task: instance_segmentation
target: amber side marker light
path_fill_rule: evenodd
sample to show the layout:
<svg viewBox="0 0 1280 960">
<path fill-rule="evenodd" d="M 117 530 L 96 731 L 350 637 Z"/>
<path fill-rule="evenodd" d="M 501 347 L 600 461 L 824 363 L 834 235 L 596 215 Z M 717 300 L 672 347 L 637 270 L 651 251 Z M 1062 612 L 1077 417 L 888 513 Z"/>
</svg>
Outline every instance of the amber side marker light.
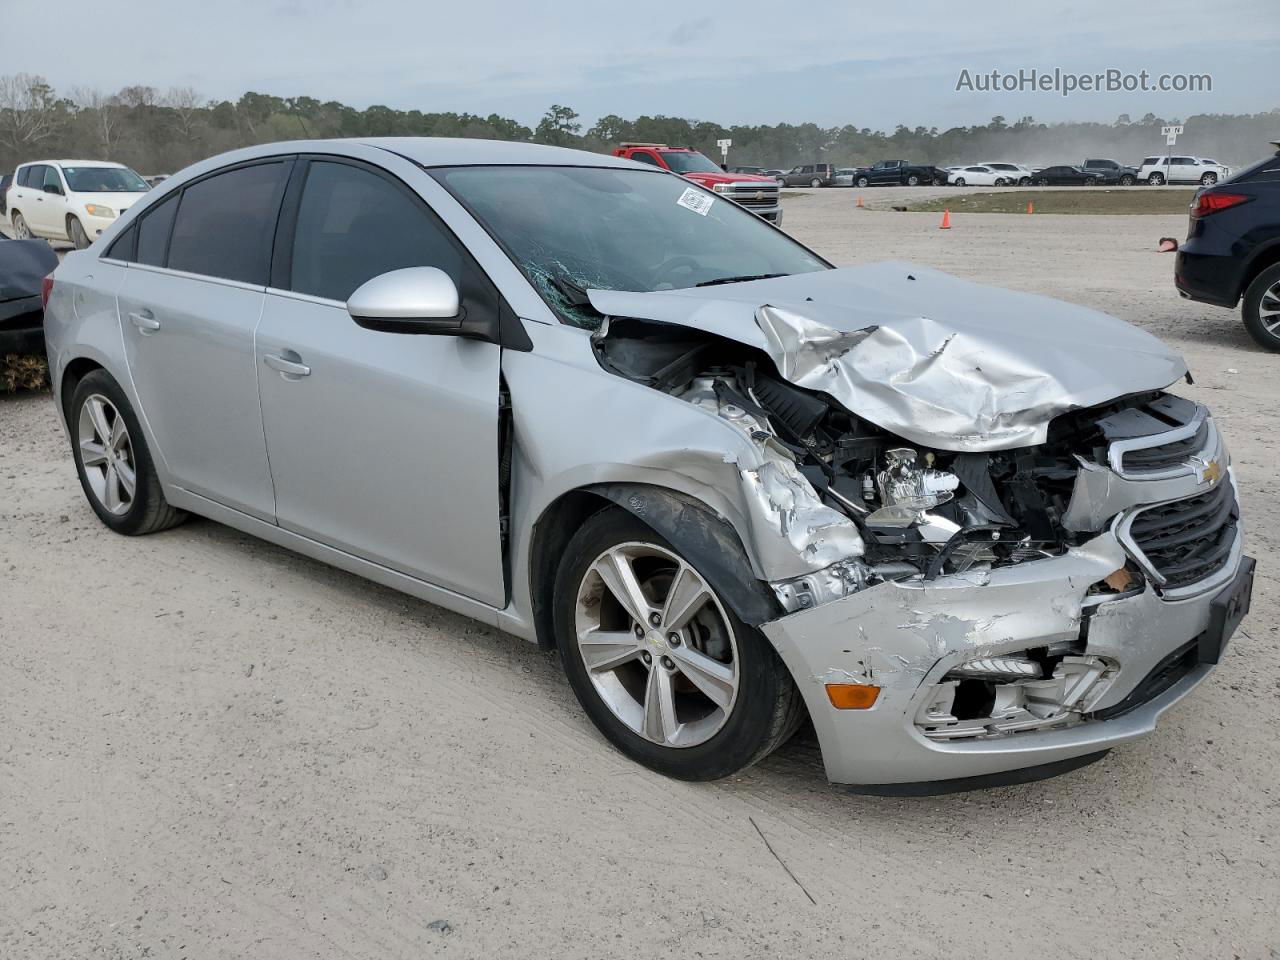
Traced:
<svg viewBox="0 0 1280 960">
<path fill-rule="evenodd" d="M 850 709 L 866 709 L 872 707 L 876 701 L 880 690 L 879 686 L 869 685 L 828 683 L 826 687 L 826 692 L 833 707 L 843 710 Z"/>
</svg>

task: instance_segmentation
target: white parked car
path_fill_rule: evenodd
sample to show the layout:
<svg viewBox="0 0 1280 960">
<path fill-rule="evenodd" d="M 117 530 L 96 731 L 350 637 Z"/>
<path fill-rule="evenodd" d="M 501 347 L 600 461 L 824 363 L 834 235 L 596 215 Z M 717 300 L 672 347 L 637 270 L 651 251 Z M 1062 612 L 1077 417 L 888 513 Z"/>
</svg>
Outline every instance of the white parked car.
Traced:
<svg viewBox="0 0 1280 960">
<path fill-rule="evenodd" d="M 61 160 L 32 162 L 18 166 L 7 197 L 8 215 L 15 236 L 22 239 L 33 237 L 72 242 L 78 249 L 84 249 L 150 188 L 146 181 L 131 169 L 120 164 L 96 161 Z"/>
<path fill-rule="evenodd" d="M 989 162 L 985 161 L 978 165 L 992 169 L 1004 175 L 1010 185 L 1027 185 L 1031 184 L 1032 170 L 1024 165 L 1007 162 Z"/>
<path fill-rule="evenodd" d="M 948 183 L 957 186 L 975 185 L 982 186 L 1003 186 L 1010 182 L 1008 174 L 1002 171 L 998 171 L 986 166 L 975 166 L 962 167 L 950 172 L 948 176 Z"/>
<path fill-rule="evenodd" d="M 1206 186 L 1228 178 L 1231 174 L 1231 169 L 1213 160 L 1191 156 L 1157 156 L 1144 158 L 1138 173 L 1138 181 L 1152 185 L 1161 185 L 1165 183 L 1199 183 Z"/>
</svg>

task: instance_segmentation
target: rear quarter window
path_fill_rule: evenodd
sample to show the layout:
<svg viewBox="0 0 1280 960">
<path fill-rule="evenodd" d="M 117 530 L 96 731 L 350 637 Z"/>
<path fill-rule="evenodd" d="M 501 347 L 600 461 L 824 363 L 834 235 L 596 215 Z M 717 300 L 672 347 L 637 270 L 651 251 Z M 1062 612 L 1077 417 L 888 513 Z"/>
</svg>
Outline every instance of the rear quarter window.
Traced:
<svg viewBox="0 0 1280 960">
<path fill-rule="evenodd" d="M 271 245 L 286 177 L 287 165 L 281 160 L 239 168 L 216 174 L 183 189 L 169 245 L 168 268 L 196 274 L 266 286 L 269 274 Z"/>
</svg>

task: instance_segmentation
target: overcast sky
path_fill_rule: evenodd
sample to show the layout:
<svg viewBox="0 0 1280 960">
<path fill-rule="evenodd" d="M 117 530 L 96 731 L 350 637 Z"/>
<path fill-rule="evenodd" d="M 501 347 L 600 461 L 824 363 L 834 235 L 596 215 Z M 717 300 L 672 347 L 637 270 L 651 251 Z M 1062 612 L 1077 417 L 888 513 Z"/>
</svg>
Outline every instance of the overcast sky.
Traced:
<svg viewBox="0 0 1280 960">
<path fill-rule="evenodd" d="M 1050 3 L 905 0 L 872 3 L 723 0 L 715 5 L 645 0 L 470 0 L 446 3 L 418 0 L 182 0 L 132 6 L 127 17 L 105 17 L 101 0 L 58 0 L 55 19 L 78 36 L 73 55 L 48 56 L 50 47 L 39 43 L 9 44 L 3 71 L 41 73 L 61 92 L 83 86 L 110 92 L 129 84 L 195 87 L 205 98 L 234 98 L 246 90 L 427 111 L 496 112 L 532 125 L 552 102 L 572 106 L 588 124 L 602 114 L 665 114 L 732 123 L 814 122 L 886 129 L 898 124 L 950 127 L 1030 114 L 1039 120 L 1113 120 L 1121 113 L 1184 117 L 1197 112 L 1256 112 L 1280 106 L 1275 60 L 1280 30 L 1280 0 L 1160 0 L 1155 4 L 1061 0 Z M 1212 74 L 1212 93 L 957 93 L 959 74 L 1056 68 L 1077 73 L 1116 70 Z"/>
</svg>

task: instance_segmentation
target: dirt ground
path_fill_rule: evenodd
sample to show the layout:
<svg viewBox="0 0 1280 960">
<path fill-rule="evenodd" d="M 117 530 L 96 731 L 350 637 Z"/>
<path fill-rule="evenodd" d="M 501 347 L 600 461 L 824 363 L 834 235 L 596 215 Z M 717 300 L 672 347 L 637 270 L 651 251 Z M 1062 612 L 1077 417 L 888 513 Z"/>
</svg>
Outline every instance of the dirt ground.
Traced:
<svg viewBox="0 0 1280 960">
<path fill-rule="evenodd" d="M 841 265 L 895 257 L 1104 309 L 1168 339 L 1187 355 L 1197 383 L 1181 392 L 1212 405 L 1231 441 L 1259 575 L 1253 611 L 1216 674 L 1165 718 L 1158 732 L 1086 769 L 1037 784 L 924 800 L 856 797 L 827 786 L 813 742 L 797 741 L 741 777 L 705 786 L 672 782 L 631 764 L 608 747 L 577 708 L 555 659 L 525 643 L 203 520 L 139 540 L 107 533 L 85 504 L 47 394 L 0 400 L 0 911 L 0 957 L 69 958 L 764 957 L 1274 958 L 1279 956 L 1280 688 L 1276 401 L 1280 358 L 1253 348 L 1234 313 L 1180 301 L 1171 284 L 1172 257 L 1154 252 L 1158 236 L 1185 234 L 1185 216 L 958 215 L 940 232 L 937 215 L 854 210 L 854 190 L 823 190 L 787 200 L 786 227 Z"/>
</svg>

